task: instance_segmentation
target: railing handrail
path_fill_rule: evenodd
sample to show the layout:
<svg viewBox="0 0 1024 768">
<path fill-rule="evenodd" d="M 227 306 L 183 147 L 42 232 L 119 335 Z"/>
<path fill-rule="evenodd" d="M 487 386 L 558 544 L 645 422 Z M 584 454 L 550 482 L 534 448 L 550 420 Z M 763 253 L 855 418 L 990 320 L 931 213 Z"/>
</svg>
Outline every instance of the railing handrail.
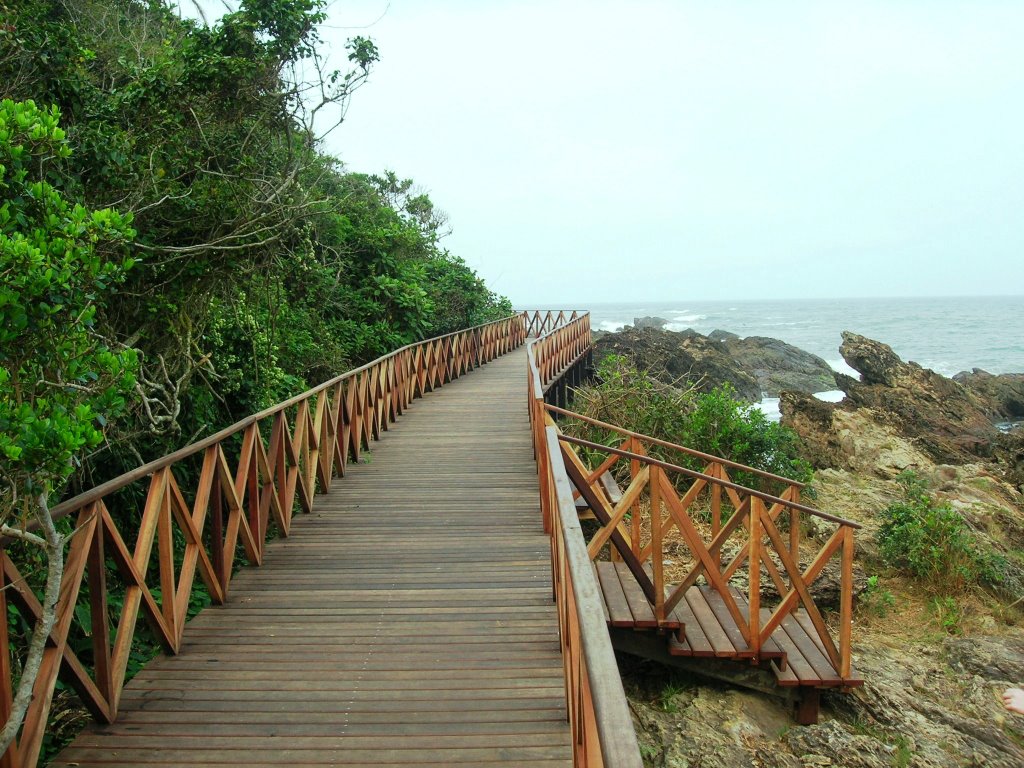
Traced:
<svg viewBox="0 0 1024 768">
<path fill-rule="evenodd" d="M 552 536 L 552 563 L 566 676 L 569 717 L 574 733 L 575 766 L 606 766 L 610 768 L 642 768 L 641 754 L 604 617 L 600 593 L 577 516 L 569 479 L 561 459 L 557 431 L 544 426 L 545 370 L 554 382 L 590 348 L 589 312 L 554 311 L 569 320 L 527 343 L 529 405 L 534 446 L 537 462 L 545 530 Z M 554 315 L 550 310 L 540 324 L 542 328 Z M 557 344 L 560 336 L 570 335 L 563 347 Z M 549 354 L 542 362 L 537 356 Z"/>
<path fill-rule="evenodd" d="M 706 461 L 713 462 L 754 474 L 769 480 L 775 481 L 800 488 L 806 488 L 805 483 L 752 467 L 730 460 L 637 432 L 550 404 L 546 404 L 546 409 L 553 412 L 583 421 L 587 423 L 653 444 L 676 450 Z"/>
<path fill-rule="evenodd" d="M 768 502 L 799 510 L 842 526 L 860 529 L 862 525 L 854 521 L 829 514 L 803 504 L 789 500 L 730 481 L 715 477 L 699 471 L 686 468 L 645 455 L 636 453 L 563 434 L 558 437 L 561 441 L 597 450 L 683 474 L 694 479 L 698 479 L 753 496 Z M 716 463 L 725 463 L 711 455 L 708 461 Z"/>
<path fill-rule="evenodd" d="M 144 477 L 187 458 L 242 432 L 250 426 L 291 407 L 405 352 L 420 346 L 440 342 L 455 336 L 464 334 L 517 318 L 520 313 L 514 313 L 503 318 L 405 345 L 358 367 L 347 371 L 288 399 L 242 419 L 205 438 L 196 441 L 162 457 L 149 462 L 55 505 L 51 509 L 51 516 L 57 520 Z"/>
<path fill-rule="evenodd" d="M 588 675 L 589 691 L 592 697 L 603 765 L 616 768 L 642 767 L 639 748 L 613 648 L 605 625 L 601 594 L 586 547 L 572 495 L 570 482 L 561 461 L 556 430 L 548 426 L 545 431 L 550 470 L 554 484 L 558 511 L 558 524 L 561 528 L 565 550 L 566 564 L 570 572 L 580 630 L 580 641 Z"/>
</svg>

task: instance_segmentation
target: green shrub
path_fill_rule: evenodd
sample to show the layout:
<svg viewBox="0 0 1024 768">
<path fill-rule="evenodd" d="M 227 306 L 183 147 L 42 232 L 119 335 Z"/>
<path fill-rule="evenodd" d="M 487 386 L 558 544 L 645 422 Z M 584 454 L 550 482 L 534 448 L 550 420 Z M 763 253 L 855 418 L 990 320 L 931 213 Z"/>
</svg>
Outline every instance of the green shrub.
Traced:
<svg viewBox="0 0 1024 768">
<path fill-rule="evenodd" d="M 880 618 L 885 618 L 894 607 L 896 602 L 895 597 L 891 591 L 882 587 L 878 575 L 873 575 L 868 578 L 866 587 L 859 597 L 859 609 Z"/>
<path fill-rule="evenodd" d="M 928 492 L 926 484 L 912 472 L 905 472 L 898 478 L 904 493 L 903 500 L 890 504 L 882 514 L 882 524 L 878 536 L 881 554 L 886 563 L 919 579 L 935 594 L 956 594 L 973 584 L 982 583 L 996 585 L 1002 581 L 1000 557 L 980 547 L 963 518 L 949 503 L 936 501 Z"/>
<path fill-rule="evenodd" d="M 621 356 L 609 355 L 599 363 L 597 382 L 576 390 L 572 407 L 584 415 L 640 433 L 802 482 L 811 478 L 811 466 L 797 456 L 797 437 L 792 431 L 769 421 L 761 411 L 736 399 L 734 390 L 727 384 L 707 393 L 671 386 L 638 369 Z M 623 439 L 614 433 L 569 420 L 564 427 L 570 434 L 612 446 Z M 648 452 L 654 457 L 695 470 L 703 470 L 706 462 L 683 452 L 658 446 L 649 446 Z M 730 470 L 731 480 L 761 488 L 764 484 L 753 474 Z M 778 492 L 780 488 L 766 489 Z"/>
</svg>

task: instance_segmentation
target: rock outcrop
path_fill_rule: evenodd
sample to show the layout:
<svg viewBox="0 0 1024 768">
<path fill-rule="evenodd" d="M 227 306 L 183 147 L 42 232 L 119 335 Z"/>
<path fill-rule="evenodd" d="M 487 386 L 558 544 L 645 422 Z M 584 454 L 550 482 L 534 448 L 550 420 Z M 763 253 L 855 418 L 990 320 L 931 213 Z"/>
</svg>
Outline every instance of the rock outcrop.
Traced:
<svg viewBox="0 0 1024 768">
<path fill-rule="evenodd" d="M 723 383 L 731 384 L 741 399 L 754 402 L 765 396 L 777 397 L 783 389 L 811 393 L 834 389 L 835 385 L 832 369 L 824 360 L 779 340 L 765 337 L 741 337 L 718 329 L 707 337 L 691 329 L 678 332 L 663 330 L 661 318 L 636 318 L 634 327 L 595 337 L 597 353 L 613 352 L 627 356 L 639 367 L 647 370 L 663 381 L 674 383 L 681 378 L 698 383 L 698 388 L 707 391 Z"/>
<path fill-rule="evenodd" d="M 996 418 L 1010 420 L 1024 419 L 1024 373 L 994 375 L 976 367 L 970 372 L 959 372 L 952 379 L 989 402 L 990 416 Z"/>
<path fill-rule="evenodd" d="M 644 329 L 628 328 L 617 333 L 605 335 L 595 342 L 596 356 L 599 358 L 610 352 L 627 357 L 639 368 L 667 383 L 674 384 L 682 380 L 695 385 L 699 391 L 709 391 L 723 383 L 729 383 L 741 399 L 753 402 L 761 399 L 761 389 L 755 378 L 744 370 L 720 345 L 695 332 L 675 332 L 649 328 Z"/>
<path fill-rule="evenodd" d="M 765 396 L 778 397 L 782 391 L 789 390 L 811 393 L 833 390 L 836 386 L 833 370 L 826 361 L 817 356 L 774 338 L 756 336 L 724 338 L 723 343 L 731 356 L 745 370 L 756 378 Z"/>
<path fill-rule="evenodd" d="M 837 383 L 847 396 L 839 405 L 809 403 L 806 398 L 784 396 L 780 405 L 784 423 L 795 429 L 811 449 L 820 452 L 814 461 L 820 466 L 837 466 L 836 451 L 849 455 L 852 440 L 858 439 L 852 432 L 846 436 L 847 444 L 843 445 L 844 436 L 835 423 L 839 413 L 865 409 L 871 422 L 886 429 L 891 437 L 908 442 L 938 463 L 965 463 L 982 456 L 989 456 L 999 433 L 992 422 L 986 400 L 960 384 L 912 362 L 903 362 L 888 345 L 845 331 L 840 351 L 847 363 L 861 374 L 861 381 L 841 374 L 836 375 Z"/>
</svg>

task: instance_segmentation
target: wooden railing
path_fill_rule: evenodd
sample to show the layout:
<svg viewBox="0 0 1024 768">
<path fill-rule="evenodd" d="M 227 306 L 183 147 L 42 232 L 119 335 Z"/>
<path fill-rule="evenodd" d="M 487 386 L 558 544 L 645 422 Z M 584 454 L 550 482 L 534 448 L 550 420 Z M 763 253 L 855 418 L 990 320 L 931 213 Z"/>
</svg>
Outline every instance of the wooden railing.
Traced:
<svg viewBox="0 0 1024 768">
<path fill-rule="evenodd" d="M 574 764 L 579 767 L 642 768 L 642 759 L 611 642 L 603 618 L 602 600 L 574 505 L 572 489 L 560 455 L 559 435 L 554 427 L 545 425 L 545 395 L 590 349 L 589 315 L 577 313 L 576 317 L 528 344 L 528 386 L 531 421 L 540 488 L 542 515 L 545 531 L 550 532 L 555 596 L 558 610 L 568 712 L 574 743 Z M 569 312 L 547 314 L 568 319 Z"/>
<path fill-rule="evenodd" d="M 523 319 L 528 337 L 533 338 L 542 336 L 565 324 L 577 319 L 588 313 L 582 310 L 519 310 L 518 312 Z"/>
<path fill-rule="evenodd" d="M 316 493 L 328 490 L 335 474 L 344 475 L 347 461 L 356 459 L 410 404 L 413 399 L 522 344 L 527 335 L 523 317 L 515 316 L 404 347 L 165 457 L 137 469 L 56 506 L 52 516 L 76 519 L 52 629 L 20 737 L 0 759 L 2 768 L 36 765 L 57 678 L 73 688 L 97 721 L 109 723 L 116 719 L 140 610 L 165 651 L 174 654 L 180 647 L 196 571 L 215 604 L 227 600 L 238 547 L 250 564 L 260 565 L 272 520 L 281 536 L 289 533 L 295 503 L 307 513 L 313 510 Z M 0 721 L 6 720 L 11 707 L 14 671 L 9 640 L 8 604 L 32 627 L 42 615 L 41 604 L 5 551 L 0 554 Z M 134 538 L 117 523 L 108 505 L 115 493 L 130 493 L 134 488 L 144 500 Z M 112 564 L 125 591 L 115 633 L 111 631 L 107 564 Z M 69 635 L 74 627 L 91 640 L 92 665 L 85 664 L 68 645 Z M 202 467 L 191 484 L 182 463 L 190 460 Z M 175 538 L 185 543 L 176 568 Z"/>
<path fill-rule="evenodd" d="M 835 670 L 843 680 L 851 678 L 851 652 L 854 534 L 859 525 L 800 503 L 801 483 L 624 429 L 547 404 L 545 412 L 576 419 L 619 435 L 622 441 L 614 447 L 558 433 L 559 455 L 577 496 L 581 496 L 601 525 L 587 544 L 588 559 L 595 560 L 607 545 L 611 559 L 620 560 L 628 567 L 649 600 L 659 625 L 664 625 L 689 588 L 703 579 L 722 599 L 754 659 L 781 623 L 801 606 Z M 834 555 L 840 555 L 840 609 L 837 636 L 833 636 L 811 594 L 811 586 Z M 835 524 L 836 530 L 801 568 L 801 515 L 811 515 Z M 692 561 L 690 568 L 670 585 L 665 573 L 666 549 L 671 541 L 685 545 Z M 653 444 L 697 459 L 704 467 L 699 471 L 651 458 L 648 450 Z M 785 488 L 777 495 L 733 483 L 729 472 L 739 470 L 759 477 Z M 616 499 L 600 479 L 620 462 L 629 462 L 620 474 L 629 484 Z M 762 579 L 769 578 L 778 598 L 766 617 L 762 614 Z M 587 466 L 572 445 L 606 457 L 593 467 Z M 737 591 L 745 595 L 745 607 L 736 598 Z M 545 417 L 549 429 L 556 429 L 550 415 Z"/>
</svg>

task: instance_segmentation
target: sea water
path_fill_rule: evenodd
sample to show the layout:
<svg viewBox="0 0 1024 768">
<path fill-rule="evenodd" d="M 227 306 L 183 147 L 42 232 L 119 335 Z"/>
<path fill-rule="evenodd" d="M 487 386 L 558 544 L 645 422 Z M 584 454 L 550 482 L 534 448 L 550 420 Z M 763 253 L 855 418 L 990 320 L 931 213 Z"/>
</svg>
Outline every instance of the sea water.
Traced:
<svg viewBox="0 0 1024 768">
<path fill-rule="evenodd" d="M 779 339 L 824 358 L 834 370 L 857 376 L 840 356 L 841 331 L 851 331 L 888 344 L 902 359 L 916 362 L 945 376 L 978 367 L 994 374 L 1024 371 L 1024 296 L 982 297 L 822 299 L 751 301 L 703 301 L 600 303 L 581 307 L 590 310 L 593 330 L 613 331 L 632 323 L 636 317 L 654 316 L 667 320 L 666 329 L 680 331 L 689 328 L 706 335 L 716 328 L 745 336 L 765 336 Z M 761 407 L 771 418 L 778 419 L 778 400 L 773 398 L 762 401 Z M 842 392 L 821 393 L 822 399 L 840 400 Z"/>
</svg>

